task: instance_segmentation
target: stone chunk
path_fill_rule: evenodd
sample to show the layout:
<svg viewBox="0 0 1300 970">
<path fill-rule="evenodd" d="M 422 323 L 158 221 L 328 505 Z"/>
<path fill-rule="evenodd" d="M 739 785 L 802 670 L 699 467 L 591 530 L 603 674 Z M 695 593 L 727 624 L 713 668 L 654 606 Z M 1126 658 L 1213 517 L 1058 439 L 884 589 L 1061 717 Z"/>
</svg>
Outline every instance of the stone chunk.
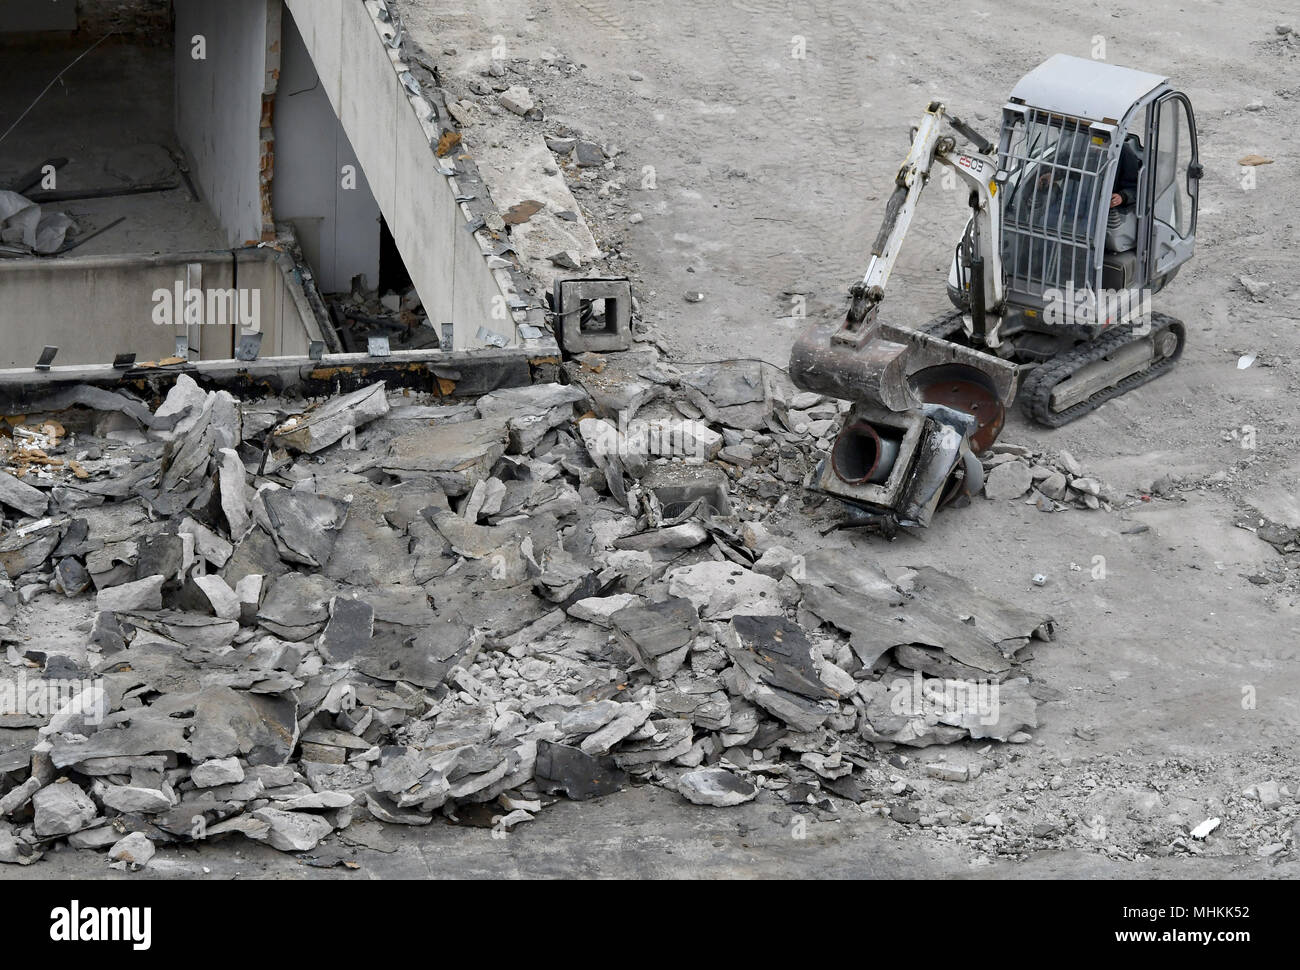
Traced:
<svg viewBox="0 0 1300 970">
<path fill-rule="evenodd" d="M 534 107 L 534 101 L 527 86 L 521 85 L 513 85 L 497 96 L 501 106 L 512 113 L 522 117 L 528 114 Z"/>
<path fill-rule="evenodd" d="M 603 166 L 608 158 L 605 152 L 599 145 L 591 142 L 578 140 L 576 144 L 577 154 L 577 166 L 582 167 L 596 167 Z"/>
<path fill-rule="evenodd" d="M 101 590 L 97 593 L 96 606 L 97 611 L 128 612 L 143 610 L 160 610 L 162 606 L 162 587 L 166 577 L 156 575 L 144 579 Z"/>
<path fill-rule="evenodd" d="M 206 788 L 242 782 L 245 777 L 244 768 L 236 757 L 221 759 L 212 759 L 195 765 L 191 771 L 191 780 L 197 788 Z"/>
<path fill-rule="evenodd" d="M 615 548 L 621 550 L 644 552 L 656 549 L 686 549 L 693 548 L 706 540 L 708 532 L 698 523 L 691 521 L 674 526 L 617 539 L 614 543 Z"/>
<path fill-rule="evenodd" d="M 1026 493 L 1032 485 L 1032 473 L 1029 465 L 1023 461 L 1013 460 L 998 465 L 989 472 L 985 482 L 985 496 L 992 500 L 1004 500 L 1018 498 Z"/>
<path fill-rule="evenodd" d="M 297 852 L 308 851 L 316 847 L 333 829 L 329 822 L 319 816 L 270 808 L 263 808 L 253 813 L 253 817 L 269 826 L 267 838 L 272 847 L 284 852 Z"/>
<path fill-rule="evenodd" d="M 340 500 L 288 489 L 269 489 L 262 492 L 263 500 L 281 558 L 286 561 L 320 569 L 327 565 L 341 530 L 346 521 L 350 503 Z"/>
<path fill-rule="evenodd" d="M 626 783 L 626 775 L 614 765 L 610 758 L 592 756 L 576 748 L 547 741 L 539 741 L 535 771 L 535 783 L 540 791 L 550 794 L 561 793 L 574 800 L 586 800 L 609 794 L 622 788 Z"/>
<path fill-rule="evenodd" d="M 612 614 L 610 621 L 621 645 L 633 656 L 657 679 L 667 679 L 680 669 L 699 630 L 699 619 L 695 608 L 689 600 L 675 596 L 662 602 L 629 607 Z"/>
<path fill-rule="evenodd" d="M 703 768 L 685 774 L 678 780 L 679 792 L 689 801 L 695 804 L 719 807 L 731 807 L 752 800 L 757 794 L 757 786 L 722 768 Z"/>
<path fill-rule="evenodd" d="M 295 451 L 314 454 L 354 434 L 357 429 L 389 413 L 390 409 L 387 399 L 384 382 L 379 382 L 364 389 L 332 399 L 314 410 L 290 419 L 279 426 L 274 433 L 274 440 Z"/>
<path fill-rule="evenodd" d="M 55 571 L 55 588 L 61 591 L 66 596 L 71 598 L 79 595 L 91 585 L 91 577 L 81 562 L 73 558 L 64 558 L 57 564 Z"/>
<path fill-rule="evenodd" d="M 322 654 L 335 663 L 347 661 L 367 648 L 373 635 L 375 614 L 373 608 L 364 601 L 347 597 L 335 597 L 330 603 L 330 618 L 319 645 Z"/>
<path fill-rule="evenodd" d="M 213 574 L 193 577 L 192 581 L 204 598 L 207 611 L 218 618 L 226 620 L 240 620 L 242 612 L 242 605 L 239 597 L 220 576 Z"/>
<path fill-rule="evenodd" d="M 43 517 L 48 509 L 49 503 L 46 493 L 22 481 L 5 471 L 0 471 L 0 504 L 16 509 L 26 515 L 36 519 Z"/>
<path fill-rule="evenodd" d="M 756 615 L 776 615 L 782 612 L 777 580 L 746 569 L 734 563 L 712 560 L 676 569 L 666 575 L 670 594 L 687 598 L 700 612 L 703 619 L 725 619 L 737 614 Z"/>
<path fill-rule="evenodd" d="M 86 828 L 97 817 L 97 810 L 93 801 L 82 789 L 72 782 L 62 781 L 48 786 L 37 792 L 32 800 L 35 818 L 34 825 L 36 834 L 43 837 L 68 835 Z"/>
<path fill-rule="evenodd" d="M 46 561 L 59 543 L 64 529 L 52 520 L 46 519 L 30 526 L 17 529 L 0 540 L 0 569 L 12 577 L 40 568 Z"/>
<path fill-rule="evenodd" d="M 132 832 L 113 845 L 108 854 L 113 861 L 125 863 L 130 870 L 134 871 L 144 868 L 155 854 L 155 848 L 147 836 L 141 832 Z"/>
<path fill-rule="evenodd" d="M 30 865 L 40 860 L 44 855 L 36 847 L 14 836 L 11 826 L 6 823 L 0 822 L 0 864 Z"/>
<path fill-rule="evenodd" d="M 218 480 L 220 491 L 221 507 L 226 518 L 231 538 L 237 540 L 247 532 L 252 523 L 247 500 L 245 467 L 237 452 L 229 448 L 220 450 L 221 459 L 218 468 Z"/>
<path fill-rule="evenodd" d="M 644 724 L 651 712 L 651 706 L 643 703 L 617 704 L 619 709 L 611 720 L 585 738 L 580 745 L 581 750 L 590 755 L 601 755 L 608 754 L 614 746 L 632 734 Z"/>
<path fill-rule="evenodd" d="M 99 796 L 106 808 L 129 814 L 135 813 L 154 814 L 167 811 L 172 807 L 172 800 L 163 792 L 157 789 L 132 786 L 107 786 Z"/>
<path fill-rule="evenodd" d="M 619 611 L 643 603 L 642 598 L 634 594 L 623 593 L 601 597 L 589 597 L 573 603 L 566 611 L 570 617 L 592 623 L 607 629 L 612 626 L 612 616 Z"/>
</svg>

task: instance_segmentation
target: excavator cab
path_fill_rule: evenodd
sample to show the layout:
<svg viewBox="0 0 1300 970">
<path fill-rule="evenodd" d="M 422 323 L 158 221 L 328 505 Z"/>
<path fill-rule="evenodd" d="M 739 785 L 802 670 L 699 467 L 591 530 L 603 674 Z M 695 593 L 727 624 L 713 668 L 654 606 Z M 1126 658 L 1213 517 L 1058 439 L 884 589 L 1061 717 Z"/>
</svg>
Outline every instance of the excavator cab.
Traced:
<svg viewBox="0 0 1300 970">
<path fill-rule="evenodd" d="M 1003 109 L 995 181 L 1002 222 L 1001 248 L 1006 300 L 998 337 L 1009 338 L 1018 333 L 1041 333 L 1043 337 L 1021 341 L 1026 359 L 1032 362 L 1059 353 L 1063 325 L 1075 340 L 1133 319 L 1144 308 L 1144 297 L 1160 291 L 1193 254 L 1200 176 L 1195 123 L 1190 101 L 1162 76 L 1058 53 L 1019 81 Z M 969 309 L 971 225 L 956 250 L 948 280 L 948 295 L 957 308 Z"/>
</svg>

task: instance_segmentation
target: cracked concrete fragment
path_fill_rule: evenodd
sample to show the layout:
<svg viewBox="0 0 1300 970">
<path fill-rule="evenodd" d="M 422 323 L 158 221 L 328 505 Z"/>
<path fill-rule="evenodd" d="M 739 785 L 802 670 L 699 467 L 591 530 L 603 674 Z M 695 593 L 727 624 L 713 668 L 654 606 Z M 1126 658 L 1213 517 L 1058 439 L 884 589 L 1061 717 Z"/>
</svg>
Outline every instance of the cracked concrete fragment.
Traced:
<svg viewBox="0 0 1300 970">
<path fill-rule="evenodd" d="M 333 398 L 317 408 L 283 422 L 273 433 L 274 441 L 300 453 L 314 454 L 354 434 L 356 430 L 389 413 L 390 409 L 386 394 L 385 383 L 381 381 L 361 390 Z"/>
</svg>

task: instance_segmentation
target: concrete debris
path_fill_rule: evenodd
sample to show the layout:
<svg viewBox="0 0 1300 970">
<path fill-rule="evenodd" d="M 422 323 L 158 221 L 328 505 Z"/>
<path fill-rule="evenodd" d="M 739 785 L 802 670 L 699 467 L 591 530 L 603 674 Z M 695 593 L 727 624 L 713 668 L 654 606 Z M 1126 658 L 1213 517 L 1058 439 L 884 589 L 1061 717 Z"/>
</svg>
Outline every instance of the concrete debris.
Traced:
<svg viewBox="0 0 1300 970">
<path fill-rule="evenodd" d="M 675 596 L 661 602 L 640 606 L 630 606 L 612 615 L 610 621 L 622 646 L 657 680 L 668 679 L 680 669 L 699 629 L 699 619 L 692 601 Z"/>
<path fill-rule="evenodd" d="M 984 494 L 989 500 L 1000 501 L 1019 499 L 1028 496 L 1027 501 L 1045 512 L 1060 511 L 1070 507 L 1108 510 L 1118 499 L 1109 486 L 1095 477 L 1087 476 L 1078 461 L 1067 450 L 1056 453 L 1037 452 L 1026 446 L 997 442 L 989 453 L 982 456 L 985 473 Z"/>
<path fill-rule="evenodd" d="M 685 773 L 678 781 L 680 793 L 689 801 L 695 804 L 722 807 L 730 807 L 752 800 L 757 794 L 758 790 L 754 784 L 725 769 L 717 768 L 706 768 Z"/>
<path fill-rule="evenodd" d="M 108 857 L 115 862 L 122 863 L 133 872 L 146 867 L 155 854 L 155 848 L 152 842 L 143 832 L 132 832 L 115 843 L 108 852 Z"/>
<path fill-rule="evenodd" d="M 16 510 L 31 518 L 42 518 L 48 510 L 49 498 L 45 493 L 23 482 L 8 472 L 0 471 L 0 504 Z"/>
<path fill-rule="evenodd" d="M 769 797 L 806 807 L 866 802 L 878 744 L 933 745 L 968 739 L 1022 740 L 1037 723 L 1035 694 L 1015 655 L 1033 638 L 1051 638 L 1051 618 L 1017 609 L 925 566 L 886 576 L 838 544 L 810 551 L 764 517 L 807 473 L 794 428 L 839 420 L 836 404 L 789 393 L 771 369 L 756 363 L 702 364 L 680 374 L 637 352 L 565 364 L 570 383 L 498 389 L 470 404 L 387 391 L 382 383 L 305 406 L 299 401 L 242 402 L 181 377 L 155 414 L 139 414 L 140 438 L 96 439 L 94 403 L 57 412 L 64 432 L 46 435 L 51 460 L 94 446 L 103 457 L 30 484 L 5 475 L 0 501 L 21 516 L 0 538 L 0 618 L 25 646 L 9 662 L 42 665 L 44 675 L 93 676 L 95 717 L 69 706 L 31 721 L 40 738 L 5 751 L 0 809 L 0 861 L 28 865 L 55 839 L 108 853 L 118 866 L 143 867 L 158 842 L 243 837 L 289 852 L 312 852 L 359 822 L 422 826 L 437 819 L 497 818 L 507 829 L 535 817 L 554 796 L 595 799 L 635 783 L 655 783 L 696 804 L 723 807 Z M 42 611 L 52 601 L 83 612 L 88 647 L 43 651 Z M 1046 484 L 1037 455 L 1002 452 L 1020 477 Z M 1106 494 L 1097 480 L 1072 473 L 1065 488 L 1083 496 Z"/>
<path fill-rule="evenodd" d="M 275 442 L 301 453 L 314 454 L 337 443 L 371 422 L 387 414 L 390 410 L 383 381 L 364 389 L 329 400 L 319 407 L 288 419 L 275 430 Z"/>
<path fill-rule="evenodd" d="M 86 828 L 99 815 L 95 804 L 78 785 L 65 780 L 61 780 L 38 791 L 32 799 L 34 814 L 34 829 L 37 836 L 46 837 L 68 835 Z"/>
<path fill-rule="evenodd" d="M 527 86 L 521 85 L 515 85 L 498 95 L 498 100 L 502 107 L 511 112 L 522 117 L 527 115 L 534 107 L 534 101 Z"/>
</svg>

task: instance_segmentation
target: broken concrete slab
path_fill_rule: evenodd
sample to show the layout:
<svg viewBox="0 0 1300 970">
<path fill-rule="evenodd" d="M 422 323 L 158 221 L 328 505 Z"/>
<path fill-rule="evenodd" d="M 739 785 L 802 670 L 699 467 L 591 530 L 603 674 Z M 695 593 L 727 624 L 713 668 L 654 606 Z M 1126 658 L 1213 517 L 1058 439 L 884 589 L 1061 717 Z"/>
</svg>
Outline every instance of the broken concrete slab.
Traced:
<svg viewBox="0 0 1300 970">
<path fill-rule="evenodd" d="M 253 818 L 265 823 L 269 828 L 267 839 L 274 848 L 287 852 L 304 852 L 315 848 L 323 838 L 333 832 L 333 826 L 322 817 L 301 812 L 293 812 L 272 808 L 262 808 L 253 813 Z"/>
<path fill-rule="evenodd" d="M 493 465 L 505 452 L 511 438 L 508 423 L 502 416 L 489 417 L 433 427 L 421 435 L 404 436 L 391 443 L 389 456 L 372 462 L 385 472 L 399 478 L 430 477 L 436 481 L 447 495 L 456 496 L 466 494 L 477 481 L 489 477 Z"/>
<path fill-rule="evenodd" d="M 366 388 L 330 399 L 314 409 L 288 419 L 277 427 L 273 433 L 273 438 L 277 443 L 300 453 L 315 454 L 345 439 L 352 440 L 356 430 L 390 413 L 385 383 L 381 381 Z"/>
<path fill-rule="evenodd" d="M 0 470 L 0 505 L 7 506 L 35 519 L 41 519 L 49 509 L 49 498 L 46 493 L 22 481 L 6 471 Z"/>
<path fill-rule="evenodd" d="M 527 454 L 537 446 L 546 432 L 572 420 L 575 405 L 584 406 L 588 403 L 587 395 L 581 388 L 570 385 L 550 384 L 538 384 L 520 388 L 505 388 L 484 396 L 478 400 L 477 407 L 481 417 L 506 419 L 509 430 L 509 453 L 514 454 Z"/>
<path fill-rule="evenodd" d="M 759 361 L 724 361 L 698 365 L 684 369 L 680 380 L 683 389 L 708 422 L 741 429 L 758 430 L 764 428 L 775 404 L 781 397 L 769 368 Z"/>
<path fill-rule="evenodd" d="M 272 583 L 257 614 L 257 621 L 277 636 L 295 642 L 305 640 L 321 631 L 328 618 L 330 601 L 337 592 L 337 586 L 326 578 L 317 574 L 309 575 L 292 572 L 281 576 Z"/>
<path fill-rule="evenodd" d="M 734 692 L 783 721 L 796 731 L 813 731 L 838 711 L 838 695 L 819 679 L 812 656 L 812 647 L 800 627 L 782 617 L 760 616 L 735 616 L 723 631 L 723 644 L 734 665 L 728 672 L 734 679 Z"/>
<path fill-rule="evenodd" d="M 621 646 L 657 679 L 669 678 L 680 669 L 699 630 L 699 617 L 690 600 L 676 595 L 662 602 L 625 608 L 611 615 L 610 622 Z"/>
<path fill-rule="evenodd" d="M 98 811 L 92 799 L 75 783 L 64 780 L 47 786 L 38 791 L 32 799 L 34 814 L 34 828 L 37 835 L 43 837 L 53 837 L 71 834 L 88 827 L 98 815 Z"/>
<path fill-rule="evenodd" d="M 298 738 L 297 701 L 292 695 L 265 696 L 223 687 L 210 687 L 189 698 L 167 698 L 167 707 L 193 710 L 193 730 L 189 740 L 189 755 L 195 761 L 230 758 L 237 755 L 251 765 L 284 765 L 292 754 Z"/>
<path fill-rule="evenodd" d="M 136 871 L 147 866 L 155 854 L 155 848 L 149 838 L 143 832 L 133 832 L 120 839 L 109 850 L 108 857 L 115 862 L 124 863 L 131 871 Z"/>
<path fill-rule="evenodd" d="M 347 597 L 336 597 L 330 601 L 330 616 L 319 645 L 322 654 L 335 663 L 346 662 L 368 648 L 374 633 L 375 610 L 365 601 Z"/>
<path fill-rule="evenodd" d="M 328 564 L 339 534 L 347 519 L 350 506 L 349 502 L 325 497 L 296 490 L 278 489 L 266 489 L 261 494 L 276 545 L 284 561 L 320 569 Z"/>
<path fill-rule="evenodd" d="M 619 790 L 627 783 L 627 775 L 615 766 L 611 758 L 592 756 L 576 748 L 543 740 L 538 742 L 535 781 L 539 790 L 548 794 L 560 793 L 573 800 L 582 801 L 603 796 Z"/>
<path fill-rule="evenodd" d="M 688 598 L 704 619 L 726 619 L 738 614 L 757 615 L 780 615 L 783 611 L 777 580 L 744 568 L 734 563 L 712 560 L 672 570 L 665 575 L 670 595 Z"/>
<path fill-rule="evenodd" d="M 162 587 L 166 577 L 156 575 L 136 581 L 100 590 L 96 598 L 96 609 L 100 611 L 119 612 L 131 612 L 143 610 L 160 610 L 162 606 Z"/>
<path fill-rule="evenodd" d="M 703 768 L 683 774 L 678 780 L 678 790 L 686 799 L 694 804 L 721 807 L 731 807 L 751 800 L 757 795 L 757 786 L 733 773 L 721 768 Z"/>
</svg>

